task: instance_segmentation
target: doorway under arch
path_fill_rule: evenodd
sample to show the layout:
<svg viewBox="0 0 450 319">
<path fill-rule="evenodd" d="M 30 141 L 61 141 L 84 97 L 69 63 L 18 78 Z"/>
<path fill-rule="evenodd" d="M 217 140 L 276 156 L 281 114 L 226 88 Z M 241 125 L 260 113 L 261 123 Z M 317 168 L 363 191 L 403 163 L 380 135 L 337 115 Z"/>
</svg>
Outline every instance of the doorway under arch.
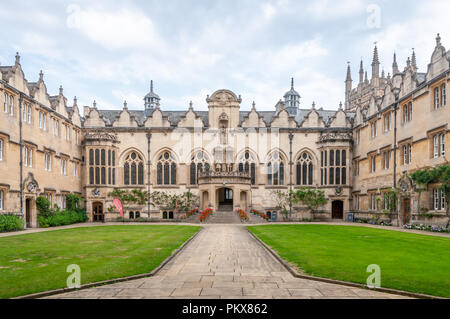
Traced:
<svg viewBox="0 0 450 319">
<path fill-rule="evenodd" d="M 33 203 L 33 199 L 29 198 L 27 198 L 25 202 L 25 214 L 26 226 L 27 228 L 31 228 L 32 226 L 32 213 Z"/>
<path fill-rule="evenodd" d="M 103 203 L 99 202 L 94 202 L 92 206 L 93 208 L 93 221 L 96 222 L 104 222 L 104 216 L 103 207 Z"/>
<path fill-rule="evenodd" d="M 218 197 L 217 195 L 218 202 L 218 206 L 219 210 L 233 210 L 234 200 L 234 194 L 232 189 L 228 188 L 221 188 L 217 190 L 218 194 Z"/>
<path fill-rule="evenodd" d="M 343 201 L 339 200 L 337 200 L 332 202 L 332 219 L 338 219 L 343 220 L 344 216 L 344 205 Z"/>
</svg>

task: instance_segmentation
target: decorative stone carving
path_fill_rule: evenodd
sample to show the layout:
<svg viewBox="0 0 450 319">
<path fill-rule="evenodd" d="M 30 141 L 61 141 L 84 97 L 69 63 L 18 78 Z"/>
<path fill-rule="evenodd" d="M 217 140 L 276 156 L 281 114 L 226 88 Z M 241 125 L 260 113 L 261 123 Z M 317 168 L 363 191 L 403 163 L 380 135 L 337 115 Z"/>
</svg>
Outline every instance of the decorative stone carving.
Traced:
<svg viewBox="0 0 450 319">
<path fill-rule="evenodd" d="M 109 141 L 117 143 L 119 142 L 117 135 L 113 133 L 111 133 L 100 131 L 90 131 L 92 132 L 88 132 L 85 137 L 86 141 Z"/>
<path fill-rule="evenodd" d="M 320 138 L 320 142 L 335 141 L 337 140 L 342 141 L 352 141 L 352 133 L 344 133 L 336 132 L 332 132 L 330 133 L 326 133 L 321 135 Z"/>
</svg>

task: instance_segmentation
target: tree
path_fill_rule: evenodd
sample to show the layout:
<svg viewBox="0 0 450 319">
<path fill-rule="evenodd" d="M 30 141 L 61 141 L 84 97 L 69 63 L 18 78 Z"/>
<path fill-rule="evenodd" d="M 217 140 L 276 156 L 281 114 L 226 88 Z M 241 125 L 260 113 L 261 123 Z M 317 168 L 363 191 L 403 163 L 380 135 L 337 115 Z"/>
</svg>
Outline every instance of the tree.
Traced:
<svg viewBox="0 0 450 319">
<path fill-rule="evenodd" d="M 420 208 L 421 210 L 420 203 L 421 195 L 422 191 L 426 191 L 428 187 L 428 186 L 435 178 L 435 174 L 434 170 L 425 169 L 423 170 L 418 170 L 409 175 L 412 180 L 413 180 L 416 185 L 416 187 L 418 195 L 418 205 L 417 209 L 418 209 L 417 213 L 420 213 Z"/>
<path fill-rule="evenodd" d="M 169 194 L 162 192 L 157 191 L 151 193 L 150 198 L 153 205 L 162 208 L 172 210 L 183 211 L 185 212 L 193 209 L 194 208 L 199 206 L 199 197 L 191 192 L 189 191 L 182 194 Z"/>
<path fill-rule="evenodd" d="M 325 196 L 325 192 L 321 190 L 304 187 L 304 188 L 299 189 L 293 193 L 293 202 L 296 203 L 302 202 L 304 205 L 308 207 L 311 211 L 315 211 L 319 207 L 325 205 L 328 201 Z"/>
<path fill-rule="evenodd" d="M 443 191 L 445 197 L 446 205 L 446 215 L 449 216 L 449 219 L 446 227 L 448 228 L 450 224 L 449 208 L 450 204 L 450 164 L 445 164 L 440 166 L 429 169 L 419 170 L 415 172 L 410 175 L 414 182 L 419 185 L 423 185 L 422 190 L 426 190 L 430 183 L 436 183 L 440 184 L 439 189 Z M 420 200 L 420 192 L 418 189 L 419 195 Z"/>
<path fill-rule="evenodd" d="M 287 218 L 289 214 L 289 210 L 288 209 L 290 202 L 290 193 L 277 190 L 276 191 L 272 191 L 272 194 L 277 204 L 276 208 L 283 214 L 285 218 Z"/>
<path fill-rule="evenodd" d="M 123 190 L 119 189 L 115 189 L 115 190 L 109 193 L 108 196 L 118 199 L 122 202 L 124 212 L 126 210 L 126 206 L 127 206 L 131 204 L 144 205 L 147 203 L 148 196 L 148 192 L 146 191 L 142 191 L 138 189 L 135 189 L 131 191 Z M 112 207 L 108 210 L 112 211 L 115 209 Z"/>
</svg>

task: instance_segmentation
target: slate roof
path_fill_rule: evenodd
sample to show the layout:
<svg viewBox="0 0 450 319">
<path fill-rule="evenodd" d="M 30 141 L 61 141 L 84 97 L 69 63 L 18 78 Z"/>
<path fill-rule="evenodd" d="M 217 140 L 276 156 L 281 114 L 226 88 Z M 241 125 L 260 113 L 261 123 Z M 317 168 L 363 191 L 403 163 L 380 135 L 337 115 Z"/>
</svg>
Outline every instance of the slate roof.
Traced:
<svg viewBox="0 0 450 319">
<path fill-rule="evenodd" d="M 123 110 L 98 110 L 98 111 L 105 121 L 107 126 L 111 126 Z M 162 111 L 164 117 L 168 117 L 169 120 L 172 126 L 176 126 L 188 111 Z M 143 126 L 146 119 L 145 111 L 128 110 L 129 114 L 135 118 L 139 126 Z M 336 110 L 328 110 L 318 109 L 317 112 L 323 119 L 326 125 L 329 121 L 336 113 Z M 266 124 L 269 125 L 277 113 L 274 111 L 258 111 L 259 116 L 262 117 Z M 299 109 L 295 118 L 298 123 L 302 123 L 304 119 L 311 111 L 311 109 Z M 207 128 L 209 125 L 209 115 L 208 111 L 195 111 L 196 115 L 202 119 Z M 249 116 L 250 112 L 251 111 L 240 111 L 240 124 Z M 348 118 L 352 119 L 356 113 L 353 112 L 346 112 Z"/>
</svg>

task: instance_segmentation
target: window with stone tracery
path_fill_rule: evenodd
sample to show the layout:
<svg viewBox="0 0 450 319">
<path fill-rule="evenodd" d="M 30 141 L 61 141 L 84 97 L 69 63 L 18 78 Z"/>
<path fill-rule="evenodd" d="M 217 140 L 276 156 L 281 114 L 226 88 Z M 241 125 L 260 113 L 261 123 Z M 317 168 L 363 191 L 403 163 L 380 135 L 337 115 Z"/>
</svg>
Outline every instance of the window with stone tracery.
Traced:
<svg viewBox="0 0 450 319">
<path fill-rule="evenodd" d="M 285 165 L 282 156 L 277 152 L 274 153 L 270 155 L 267 166 L 268 172 L 268 185 L 271 186 L 284 185 L 284 171 Z"/>
<path fill-rule="evenodd" d="M 251 178 L 251 184 L 254 185 L 256 184 L 256 161 L 254 157 L 250 152 L 246 151 L 245 153 L 241 155 L 238 161 L 239 162 L 239 166 L 238 168 L 240 173 L 244 172 L 249 173 Z"/>
<path fill-rule="evenodd" d="M 313 185 L 313 162 L 312 158 L 310 154 L 306 152 L 304 152 L 298 157 L 296 165 L 297 175 L 296 174 L 297 180 L 297 185 Z"/>
<path fill-rule="evenodd" d="M 144 185 L 144 162 L 142 156 L 135 152 L 131 152 L 125 159 L 124 168 L 124 185 Z"/>
<path fill-rule="evenodd" d="M 202 151 L 198 151 L 200 152 L 195 153 L 191 160 L 190 169 L 190 184 L 193 185 L 197 185 L 198 183 L 199 172 L 209 172 L 211 167 L 210 166 L 210 161 L 208 155 Z"/>
<path fill-rule="evenodd" d="M 175 157 L 169 151 L 165 151 L 158 159 L 157 166 L 157 185 L 176 185 L 177 178 L 176 177 L 177 173 L 177 169 Z"/>
</svg>

